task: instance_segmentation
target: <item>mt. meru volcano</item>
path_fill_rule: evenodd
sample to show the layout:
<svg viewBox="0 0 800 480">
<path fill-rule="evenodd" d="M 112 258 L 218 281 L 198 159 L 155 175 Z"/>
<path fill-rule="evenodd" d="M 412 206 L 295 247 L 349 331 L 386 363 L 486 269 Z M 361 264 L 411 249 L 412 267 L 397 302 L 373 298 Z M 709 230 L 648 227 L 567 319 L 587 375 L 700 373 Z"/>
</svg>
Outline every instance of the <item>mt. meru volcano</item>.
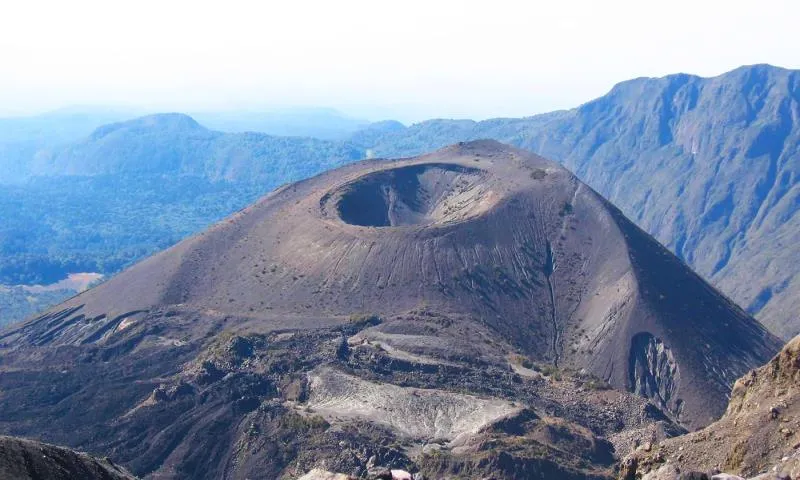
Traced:
<svg viewBox="0 0 800 480">
<path fill-rule="evenodd" d="M 140 476 L 206 478 L 295 478 L 317 466 L 360 475 L 376 464 L 439 476 L 492 474 L 498 478 L 610 478 L 613 462 L 637 443 L 705 426 L 724 411 L 733 381 L 777 352 L 780 342 L 588 187 L 555 162 L 491 141 L 476 141 L 452 146 L 419 158 L 359 162 L 279 189 L 204 233 L 188 239 L 42 315 L 0 332 L 0 432 L 33 437 L 107 455 Z"/>
</svg>

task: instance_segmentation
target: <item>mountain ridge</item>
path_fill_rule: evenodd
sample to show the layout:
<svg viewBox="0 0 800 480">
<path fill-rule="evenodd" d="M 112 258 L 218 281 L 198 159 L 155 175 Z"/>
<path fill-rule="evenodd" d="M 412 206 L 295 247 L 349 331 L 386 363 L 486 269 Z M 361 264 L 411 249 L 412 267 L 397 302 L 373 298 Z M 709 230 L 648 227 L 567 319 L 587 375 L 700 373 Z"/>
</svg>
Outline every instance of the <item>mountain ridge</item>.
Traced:
<svg viewBox="0 0 800 480">
<path fill-rule="evenodd" d="M 786 339 L 800 330 L 796 314 L 800 277 L 791 268 L 800 253 L 792 243 L 800 228 L 797 210 L 800 170 L 798 114 L 800 101 L 800 72 L 764 65 L 739 68 L 719 76 L 707 78 L 683 74 L 657 78 L 643 78 L 618 84 L 606 95 L 570 110 L 520 119 L 502 119 L 473 122 L 434 120 L 417 124 L 366 144 L 376 155 L 403 156 L 457 141 L 479 138 L 494 138 L 560 161 L 694 267 Z M 761 280 L 752 281 L 752 272 L 764 272 Z"/>
<path fill-rule="evenodd" d="M 362 158 L 362 152 L 346 143 L 298 137 L 280 137 L 254 132 L 226 133 L 209 130 L 186 114 L 172 113 L 150 115 L 97 128 L 86 140 L 77 143 L 52 156 L 38 158 L 32 169 L 35 175 L 56 176 L 139 175 L 143 174 L 196 176 L 213 181 L 230 180 L 253 182 L 266 181 L 268 176 L 280 175 L 285 178 L 295 180 L 290 171 L 274 171 L 281 168 L 292 167 L 295 159 L 302 159 L 307 163 L 315 163 L 317 167 L 300 166 L 313 172 L 345 162 Z"/>
<path fill-rule="evenodd" d="M 418 158 L 356 162 L 280 188 L 245 209 L 29 321 L 0 330 L 0 425 L 21 433 L 113 456 L 137 474 L 225 478 L 260 473 L 277 477 L 329 463 L 339 471 L 363 471 L 373 454 L 394 465 L 439 474 L 470 471 L 539 478 L 610 478 L 614 458 L 625 454 L 637 438 L 659 439 L 705 425 L 722 412 L 732 380 L 773 355 L 780 342 L 562 166 L 528 152 L 487 140 L 458 144 Z M 440 454 L 423 456 L 425 445 L 437 442 Z"/>
<path fill-rule="evenodd" d="M 616 84 L 608 94 L 573 109 L 517 119 L 492 119 L 479 122 L 432 120 L 406 127 L 396 122 L 376 123 L 351 136 L 347 143 L 265 137 L 256 134 L 235 136 L 207 132 L 194 140 L 162 138 L 158 149 L 132 135 L 107 144 L 78 145 L 65 153 L 39 157 L 44 174 L 57 157 L 77 173 L 146 171 L 155 174 L 162 159 L 169 175 L 197 175 L 215 182 L 227 181 L 266 185 L 265 189 L 361 158 L 410 156 L 463 140 L 494 138 L 559 160 L 700 273 L 786 340 L 799 330 L 800 275 L 791 266 L 797 264 L 798 200 L 798 102 L 797 71 L 755 64 L 714 77 L 679 74 L 658 78 L 641 78 Z M 158 128 L 149 133 L 158 141 Z"/>
</svg>

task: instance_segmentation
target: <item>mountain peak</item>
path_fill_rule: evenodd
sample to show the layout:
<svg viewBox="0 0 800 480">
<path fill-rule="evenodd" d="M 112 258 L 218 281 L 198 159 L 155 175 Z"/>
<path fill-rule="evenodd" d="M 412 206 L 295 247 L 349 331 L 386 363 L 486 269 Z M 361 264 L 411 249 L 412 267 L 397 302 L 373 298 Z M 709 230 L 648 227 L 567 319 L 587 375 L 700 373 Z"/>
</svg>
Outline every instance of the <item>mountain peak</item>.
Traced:
<svg viewBox="0 0 800 480">
<path fill-rule="evenodd" d="M 607 96 L 595 100 L 589 103 L 606 100 L 610 97 L 630 94 L 632 92 L 643 92 L 651 88 L 675 88 L 691 82 L 728 82 L 749 81 L 753 78 L 760 78 L 764 80 L 793 73 L 798 71 L 767 64 L 755 64 L 742 66 L 715 76 L 706 77 L 685 73 L 679 73 L 658 77 L 640 77 L 620 82 L 614 85 Z"/>
<path fill-rule="evenodd" d="M 379 461 L 412 467 L 434 478 L 471 470 L 488 458 L 508 466 L 505 478 L 528 478 L 530 472 L 546 472 L 546 478 L 586 478 L 587 463 L 608 479 L 614 450 L 628 452 L 633 438 L 654 438 L 701 426 L 723 411 L 732 380 L 777 352 L 778 341 L 563 167 L 537 155 L 488 139 L 455 144 L 418 157 L 354 163 L 279 189 L 204 232 L 187 239 L 29 321 L 0 332 L 0 352 L 6 372 L 1 381 L 5 403 L 27 408 L 7 411 L 6 428 L 113 454 L 136 473 L 208 478 L 260 476 L 273 479 L 320 464 L 347 471 Z M 446 453 L 447 465 L 412 453 L 435 443 Z M 78 440 L 74 439 L 74 418 L 89 419 Z M 273 455 L 277 442 L 290 444 L 287 455 Z M 67 385 L 54 406 L 52 385 Z"/>
<path fill-rule="evenodd" d="M 739 72 L 754 72 L 752 71 L 760 72 L 783 73 L 793 72 L 798 70 L 790 69 L 766 63 L 756 63 L 758 64 L 745 65 L 735 68 L 718 76 L 723 76 Z"/>
<path fill-rule="evenodd" d="M 144 116 L 133 120 L 130 122 L 137 122 L 143 125 L 162 128 L 165 127 L 174 127 L 194 129 L 203 129 L 203 127 L 190 116 L 186 114 L 174 112 L 169 113 L 161 113 Z"/>
<path fill-rule="evenodd" d="M 180 113 L 161 113 L 157 114 L 152 114 L 121 122 L 117 122 L 99 127 L 90 135 L 89 140 L 99 140 L 112 133 L 120 131 L 133 131 L 152 130 L 166 133 L 171 132 L 188 131 L 186 132 L 194 131 L 198 132 L 207 131 L 205 128 L 188 115 Z"/>
</svg>

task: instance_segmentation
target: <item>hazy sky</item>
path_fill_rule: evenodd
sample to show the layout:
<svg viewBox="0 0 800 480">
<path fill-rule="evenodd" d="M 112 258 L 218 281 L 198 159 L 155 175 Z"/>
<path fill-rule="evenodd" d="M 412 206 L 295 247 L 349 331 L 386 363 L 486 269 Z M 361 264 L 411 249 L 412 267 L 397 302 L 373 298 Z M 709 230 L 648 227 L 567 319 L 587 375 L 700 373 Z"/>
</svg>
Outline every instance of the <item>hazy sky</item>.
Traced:
<svg viewBox="0 0 800 480">
<path fill-rule="evenodd" d="M 331 106 L 352 114 L 375 118 L 391 116 L 408 121 L 431 117 L 461 117 L 520 116 L 576 105 L 606 92 L 616 82 L 638 76 L 659 76 L 677 71 L 712 76 L 744 64 L 765 63 L 800 69 L 798 39 L 799 0 L 663 0 L 435 1 L 361 1 L 349 0 L 215 1 L 66 1 L 8 0 L 0 8 L 0 113 L 30 113 L 74 105 L 120 105 L 155 110 L 251 109 L 296 105 Z"/>
</svg>

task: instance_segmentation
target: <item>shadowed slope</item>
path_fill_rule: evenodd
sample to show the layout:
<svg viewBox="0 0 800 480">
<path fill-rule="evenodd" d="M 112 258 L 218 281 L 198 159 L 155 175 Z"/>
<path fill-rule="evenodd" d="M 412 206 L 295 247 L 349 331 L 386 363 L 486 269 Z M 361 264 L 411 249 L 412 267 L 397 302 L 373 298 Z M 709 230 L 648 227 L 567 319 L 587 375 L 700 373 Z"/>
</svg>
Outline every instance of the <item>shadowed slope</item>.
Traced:
<svg viewBox="0 0 800 480">
<path fill-rule="evenodd" d="M 404 129 L 396 128 L 379 135 L 372 130 L 353 137 L 354 142 L 382 156 L 409 156 L 464 140 L 491 138 L 527 149 L 563 163 L 583 181 L 621 208 L 625 215 L 637 223 L 786 341 L 800 331 L 800 271 L 796 268 L 800 254 L 798 204 L 800 192 L 800 71 L 752 64 L 709 79 L 681 73 L 660 78 L 639 78 L 617 84 L 608 94 L 570 110 L 516 119 L 492 119 L 479 122 L 460 120 L 429 120 Z"/>
<path fill-rule="evenodd" d="M 0 478 L 11 480 L 72 480 L 76 479 L 91 480 L 134 480 L 134 476 L 117 466 L 107 459 L 96 459 L 84 453 L 77 452 L 64 448 L 23 439 L 0 436 Z"/>
</svg>

